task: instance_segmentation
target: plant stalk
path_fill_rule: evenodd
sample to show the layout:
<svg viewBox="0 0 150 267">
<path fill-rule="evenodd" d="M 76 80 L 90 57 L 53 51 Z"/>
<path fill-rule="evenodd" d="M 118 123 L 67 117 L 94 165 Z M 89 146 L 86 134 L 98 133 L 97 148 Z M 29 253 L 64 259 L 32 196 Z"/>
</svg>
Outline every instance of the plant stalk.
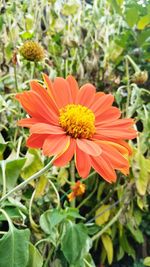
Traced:
<svg viewBox="0 0 150 267">
<path fill-rule="evenodd" d="M 16 186 L 16 187 L 11 190 L 0 199 L 0 203 L 7 199 L 8 197 L 17 191 L 24 188 L 27 184 L 36 179 L 46 172 L 52 165 L 52 164 L 55 159 L 55 157 L 53 157 L 51 161 L 43 168 L 39 171 L 34 174 L 20 184 Z"/>
<path fill-rule="evenodd" d="M 123 209 L 123 207 L 121 207 L 115 216 L 115 218 L 114 216 L 110 222 L 109 220 L 109 223 L 99 232 L 92 237 L 92 241 L 94 241 L 100 237 L 104 232 L 116 222 L 120 215 Z"/>
</svg>

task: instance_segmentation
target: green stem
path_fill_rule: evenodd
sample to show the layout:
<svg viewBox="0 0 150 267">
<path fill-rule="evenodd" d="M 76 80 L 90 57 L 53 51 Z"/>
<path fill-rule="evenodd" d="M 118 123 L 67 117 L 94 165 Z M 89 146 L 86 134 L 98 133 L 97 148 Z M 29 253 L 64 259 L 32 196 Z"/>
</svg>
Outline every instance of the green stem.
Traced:
<svg viewBox="0 0 150 267">
<path fill-rule="evenodd" d="M 70 163 L 70 173 L 71 181 L 74 186 L 75 183 L 75 164 L 73 159 Z M 75 200 L 74 198 L 71 202 L 71 205 L 74 209 L 75 205 Z"/>
<path fill-rule="evenodd" d="M 36 62 L 32 62 L 33 65 L 31 67 L 31 80 L 34 79 L 36 67 L 37 66 Z"/>
<path fill-rule="evenodd" d="M 37 230 L 39 226 L 34 222 L 32 215 L 32 206 L 34 198 L 36 191 L 37 190 L 34 190 L 29 203 L 29 218 L 30 224 L 33 230 L 34 228 L 35 232 L 39 231 Z"/>
<path fill-rule="evenodd" d="M 36 179 L 46 172 L 51 167 L 53 162 L 55 159 L 55 157 L 53 157 L 51 161 L 42 169 L 31 176 L 20 184 L 16 186 L 16 187 L 11 190 L 0 199 L 0 203 L 7 199 L 8 197 L 17 191 L 25 187 L 27 184 Z"/>
<path fill-rule="evenodd" d="M 83 200 L 77 207 L 78 209 L 82 207 L 92 196 L 95 192 L 97 188 L 97 181 L 94 188 L 94 190 L 84 199 Z"/>
<path fill-rule="evenodd" d="M 48 182 L 50 183 L 54 190 L 56 194 L 57 200 L 57 208 L 61 207 L 60 206 L 60 197 L 58 192 L 53 182 L 49 179 Z"/>
<path fill-rule="evenodd" d="M 128 59 L 128 60 L 131 64 L 133 67 L 135 71 L 136 72 L 140 72 L 140 69 L 137 65 L 132 59 L 129 55 L 126 55 L 126 59 Z"/>
<path fill-rule="evenodd" d="M 14 73 L 15 83 L 15 87 L 17 93 L 19 91 L 18 88 L 17 75 L 16 63 L 15 65 L 14 63 Z"/>
<path fill-rule="evenodd" d="M 116 217 L 112 217 L 114 218 L 110 221 L 109 222 L 103 229 L 92 237 L 92 241 L 94 241 L 100 237 L 104 232 L 106 232 L 109 227 L 110 227 L 116 222 L 120 215 L 123 209 L 123 207 L 121 207 L 115 216 Z"/>
<path fill-rule="evenodd" d="M 3 197 L 6 193 L 6 178 L 5 167 L 5 163 L 4 159 L 1 163 L 2 171 L 2 176 L 3 186 L 3 190 L 2 195 Z"/>
<path fill-rule="evenodd" d="M 45 262 L 44 267 L 48 267 L 49 266 L 49 262 L 53 253 L 55 249 L 53 246 L 49 251 L 47 258 Z"/>
<path fill-rule="evenodd" d="M 0 212 L 4 215 L 8 222 L 9 226 L 9 229 L 12 233 L 13 231 L 13 224 L 10 218 L 6 212 L 2 209 L 0 209 Z"/>
<path fill-rule="evenodd" d="M 128 115 L 128 111 L 130 99 L 130 94 L 131 94 L 130 90 L 130 86 L 129 73 L 129 66 L 128 61 L 126 56 L 125 61 L 126 72 L 127 84 L 127 95 L 126 110 L 126 115 Z"/>
</svg>

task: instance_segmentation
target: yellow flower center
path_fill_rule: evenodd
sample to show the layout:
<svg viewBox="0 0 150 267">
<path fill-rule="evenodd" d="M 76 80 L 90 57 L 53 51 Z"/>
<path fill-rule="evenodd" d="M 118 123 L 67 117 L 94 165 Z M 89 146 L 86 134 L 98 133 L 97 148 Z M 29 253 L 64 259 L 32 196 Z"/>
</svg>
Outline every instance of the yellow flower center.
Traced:
<svg viewBox="0 0 150 267">
<path fill-rule="evenodd" d="M 84 106 L 78 104 L 78 105 L 73 104 L 69 104 L 59 110 L 60 114 L 59 119 L 59 123 L 61 127 L 65 130 L 67 134 L 74 138 L 84 138 L 88 139 L 92 137 L 95 132 L 95 124 L 94 126 L 95 120 L 95 116 L 93 112 L 91 110 Z"/>
</svg>

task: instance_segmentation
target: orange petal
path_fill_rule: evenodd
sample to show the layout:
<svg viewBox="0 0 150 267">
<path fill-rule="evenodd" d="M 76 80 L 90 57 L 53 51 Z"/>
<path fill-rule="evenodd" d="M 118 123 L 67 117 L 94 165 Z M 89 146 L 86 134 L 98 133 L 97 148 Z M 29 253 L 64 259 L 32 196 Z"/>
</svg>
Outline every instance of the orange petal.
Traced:
<svg viewBox="0 0 150 267">
<path fill-rule="evenodd" d="M 91 141 L 87 139 L 76 139 L 77 144 L 78 148 L 82 150 L 84 152 L 90 155 L 97 156 L 99 156 L 100 155 L 102 151 L 99 145 L 97 144 L 93 141 Z"/>
<path fill-rule="evenodd" d="M 59 135 L 63 135 L 64 133 L 64 132 L 61 127 L 48 124 L 44 123 L 38 123 L 34 125 L 33 125 L 30 130 L 31 134 L 33 133 L 40 134 L 48 134 Z"/>
<path fill-rule="evenodd" d="M 96 129 L 97 138 L 100 139 L 101 137 L 103 141 L 103 137 L 111 137 L 109 138 L 113 137 L 113 139 L 134 139 L 137 135 L 134 129 L 118 129 L 120 128 L 116 129 L 106 129 L 102 128 L 100 129 Z"/>
<path fill-rule="evenodd" d="M 20 126 L 29 128 L 34 124 L 35 124 L 39 122 L 39 119 L 37 118 L 25 118 L 20 120 L 16 123 Z M 42 120 L 41 118 L 41 122 L 45 123 L 44 122 L 47 122 L 45 121 L 44 120 L 43 118 L 43 121 Z"/>
<path fill-rule="evenodd" d="M 37 134 L 33 134 L 28 138 L 26 143 L 27 147 L 36 148 L 40 148 L 42 147 L 44 142 L 48 135 L 41 135 Z"/>
<path fill-rule="evenodd" d="M 96 91 L 95 87 L 92 84 L 88 83 L 90 84 L 86 84 L 81 87 L 78 93 L 76 100 L 76 104 L 80 104 L 85 106 L 88 107 L 89 107 L 94 100 L 95 95 Z"/>
<path fill-rule="evenodd" d="M 127 128 L 132 126 L 134 124 L 134 120 L 132 119 L 119 119 L 117 120 L 116 120 L 112 122 L 107 124 L 107 122 L 105 123 L 103 127 L 106 128 L 106 127 L 109 128 L 116 128 L 114 129 L 118 128 L 119 128 L 119 129 L 124 127 L 124 128 L 128 129 Z"/>
<path fill-rule="evenodd" d="M 34 80 L 30 82 L 31 89 L 37 93 L 47 105 L 48 106 L 50 106 L 53 111 L 54 112 L 58 114 L 59 114 L 58 109 L 55 103 L 48 93 L 45 88 L 36 81 L 34 81 Z"/>
<path fill-rule="evenodd" d="M 42 99 L 37 93 L 33 91 L 31 91 L 22 93 L 16 95 L 16 97 L 20 102 L 25 110 L 26 110 L 29 115 L 33 117 L 38 118 L 38 117 L 43 119 L 53 124 L 57 124 L 58 122 L 58 115 L 52 111 L 50 107 L 48 107 L 44 101 Z"/>
<path fill-rule="evenodd" d="M 68 83 L 64 78 L 58 77 L 54 80 L 54 84 L 55 96 L 56 102 L 59 108 L 60 108 L 68 104 L 73 103 L 72 97 L 71 95 L 71 91 Z"/>
<path fill-rule="evenodd" d="M 104 113 L 104 111 L 108 110 L 112 104 L 114 100 L 114 96 L 110 94 L 105 95 L 107 94 L 105 94 L 98 98 L 98 100 L 94 102 L 92 106 L 90 106 L 90 109 L 94 112 L 95 116 L 98 116 L 96 117 L 100 116 L 100 114 Z"/>
<path fill-rule="evenodd" d="M 116 121 L 121 115 L 121 113 L 119 109 L 115 107 L 111 107 L 103 113 L 98 116 L 96 116 L 95 121 L 96 119 L 95 125 L 97 126 L 102 125 L 106 123 L 111 123 L 109 122 Z"/>
<path fill-rule="evenodd" d="M 45 83 L 48 93 L 53 100 L 55 101 L 55 92 L 52 81 L 51 81 L 47 75 L 45 74 L 43 74 L 44 83 Z"/>
<path fill-rule="evenodd" d="M 66 79 L 69 84 L 71 92 L 73 102 L 74 104 L 79 90 L 79 89 L 77 81 L 75 80 L 73 76 L 69 75 Z"/>
<path fill-rule="evenodd" d="M 90 159 L 89 155 L 88 155 L 78 148 L 78 146 L 76 146 L 75 161 L 76 167 L 79 174 L 82 178 L 86 178 L 89 174 L 91 167 Z"/>
<path fill-rule="evenodd" d="M 116 149 L 120 153 L 125 156 L 129 154 L 130 153 L 126 145 L 126 144 L 128 145 L 125 141 L 122 145 L 121 142 L 123 142 L 119 140 L 109 141 L 110 140 L 106 141 L 98 140 L 95 142 L 99 142 L 97 143 L 107 145 Z M 124 144 L 125 142 L 125 146 Z"/>
<path fill-rule="evenodd" d="M 115 182 L 117 177 L 116 178 L 116 174 L 110 163 L 106 162 L 101 155 L 98 157 L 90 157 L 91 161 L 91 164 L 92 166 L 100 175 L 101 176 L 108 182 L 111 183 L 111 182 Z"/>
<path fill-rule="evenodd" d="M 71 138 L 70 139 L 70 144 L 67 150 L 59 156 L 58 154 L 58 156 L 56 160 L 55 160 L 53 164 L 56 166 L 57 166 L 61 167 L 66 165 L 69 161 L 70 162 L 74 154 L 75 150 L 75 139 Z"/>
<path fill-rule="evenodd" d="M 101 97 L 105 95 L 105 93 L 103 92 L 96 92 L 94 102 L 96 101 Z"/>
<path fill-rule="evenodd" d="M 118 143 L 115 145 L 119 145 L 118 144 L 123 147 L 127 149 L 128 150 L 128 154 L 131 155 L 132 155 L 132 151 L 133 153 L 132 148 L 127 142 L 126 142 L 122 140 L 117 140 L 116 142 Z"/>
<path fill-rule="evenodd" d="M 116 169 L 127 168 L 129 166 L 128 162 L 120 152 L 116 149 L 110 145 L 102 143 L 100 143 L 100 147 L 101 145 L 103 159 L 108 160 L 110 161 L 112 166 Z"/>
<path fill-rule="evenodd" d="M 65 134 L 63 135 L 52 135 L 47 137 L 44 143 L 43 148 L 43 153 L 45 156 L 49 156 L 56 155 L 60 153 L 65 149 L 66 145 L 70 145 L 68 143 L 70 139 L 70 137 L 65 135 Z"/>
</svg>

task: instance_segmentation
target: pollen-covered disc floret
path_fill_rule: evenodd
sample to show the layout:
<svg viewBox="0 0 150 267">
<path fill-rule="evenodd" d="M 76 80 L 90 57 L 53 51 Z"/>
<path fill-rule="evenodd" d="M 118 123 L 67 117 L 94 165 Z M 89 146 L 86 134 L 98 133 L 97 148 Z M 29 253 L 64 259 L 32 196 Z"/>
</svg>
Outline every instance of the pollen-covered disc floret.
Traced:
<svg viewBox="0 0 150 267">
<path fill-rule="evenodd" d="M 91 110 L 84 106 L 77 104 L 69 104 L 59 110 L 60 114 L 59 119 L 59 123 L 61 127 L 65 130 L 67 134 L 74 138 L 84 138 L 88 139 L 92 137 L 95 132 L 95 116 L 93 112 Z"/>
</svg>

